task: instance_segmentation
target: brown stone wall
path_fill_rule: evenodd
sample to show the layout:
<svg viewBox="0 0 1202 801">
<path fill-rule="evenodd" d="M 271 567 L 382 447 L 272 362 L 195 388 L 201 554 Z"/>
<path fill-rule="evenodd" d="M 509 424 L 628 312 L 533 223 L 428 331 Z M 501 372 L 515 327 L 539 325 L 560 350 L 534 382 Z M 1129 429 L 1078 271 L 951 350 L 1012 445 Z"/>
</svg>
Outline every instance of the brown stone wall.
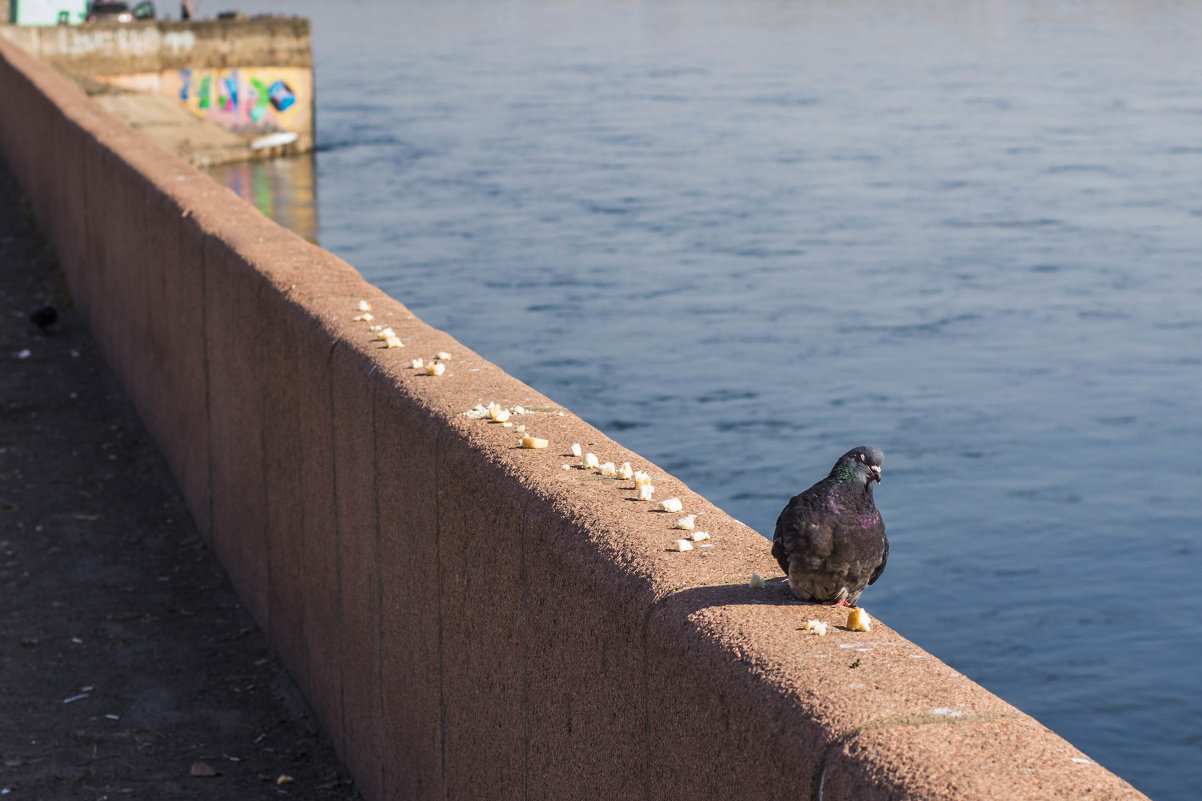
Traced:
<svg viewBox="0 0 1202 801">
<path fill-rule="evenodd" d="M 252 611 L 300 682 L 368 799 L 757 799 L 1138 799 L 1144 797 L 1054 734 L 881 624 L 868 634 L 835 628 L 824 638 L 797 630 L 809 616 L 841 624 L 839 612 L 792 603 L 778 580 L 752 590 L 750 575 L 779 576 L 763 539 L 657 468 L 419 319 L 340 260 L 270 222 L 235 196 L 102 112 L 72 85 L 7 42 L 0 41 L 0 96 L 21 114 L 0 114 L 0 153 L 20 179 L 57 251 L 74 297 L 171 464 L 193 513 Z M 653 472 L 658 497 L 678 496 L 712 535 L 711 548 L 673 553 L 672 517 L 631 501 L 632 485 L 563 466 L 574 441 L 603 457 Z M 519 420 L 553 445 L 547 450 L 519 450 L 514 430 L 461 415 L 488 400 L 537 410 Z M 407 345 L 386 351 L 352 317 L 361 298 Z M 410 368 L 410 359 L 445 350 L 454 355 L 446 375 L 432 378 Z"/>
<path fill-rule="evenodd" d="M 91 76 L 153 74 L 184 68 L 222 69 L 259 66 L 312 68 L 310 24 L 307 18 L 264 16 L 241 20 L 155 21 L 120 24 L 57 26 L 8 26 L 2 33 L 45 62 L 67 73 Z"/>
</svg>

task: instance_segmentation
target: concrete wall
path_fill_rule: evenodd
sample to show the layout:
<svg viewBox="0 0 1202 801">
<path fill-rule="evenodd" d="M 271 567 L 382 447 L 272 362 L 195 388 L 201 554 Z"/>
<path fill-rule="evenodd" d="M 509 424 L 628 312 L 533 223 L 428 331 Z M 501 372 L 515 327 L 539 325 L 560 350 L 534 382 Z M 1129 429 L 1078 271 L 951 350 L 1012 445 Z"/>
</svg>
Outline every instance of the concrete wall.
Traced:
<svg viewBox="0 0 1202 801">
<path fill-rule="evenodd" d="M 5 31 L 5 35 L 45 62 L 67 73 L 94 76 L 157 73 L 163 70 L 190 68 L 226 69 L 259 64 L 283 67 L 312 67 L 310 26 L 307 18 L 265 16 L 241 20 L 159 21 L 77 26 L 16 26 Z"/>
<path fill-rule="evenodd" d="M 1051 732 L 880 624 L 869 635 L 837 629 L 821 639 L 797 630 L 807 617 L 842 622 L 840 612 L 792 603 L 778 580 L 763 589 L 748 588 L 750 574 L 780 576 L 763 539 L 654 466 L 414 316 L 337 258 L 278 227 L 227 191 L 103 113 L 62 77 L 0 40 L 0 96 L 24 113 L 0 115 L 0 152 L 18 175 L 58 253 L 76 301 L 172 466 L 193 513 L 249 607 L 300 682 L 368 799 L 878 799 L 1135 799 L 1144 797 Z M 563 466 L 570 443 L 654 474 L 658 497 L 678 496 L 712 536 L 713 548 L 673 553 L 672 517 L 631 500 L 633 485 Z M 476 403 L 490 400 L 537 410 L 518 419 L 553 444 L 548 450 L 519 450 L 513 429 L 461 415 Z M 405 340 L 404 349 L 382 349 L 354 317 L 361 298 Z M 454 355 L 446 375 L 432 378 L 410 368 L 410 359 L 444 350 Z"/>
<path fill-rule="evenodd" d="M 68 74 L 83 76 L 126 89 L 157 94 L 178 100 L 187 109 L 232 131 L 247 135 L 286 131 L 298 133 L 296 152 L 312 150 L 314 94 L 309 21 L 298 17 L 257 17 L 243 20 L 165 21 L 125 24 L 38 27 L 34 26 L 0 26 L 0 33 L 43 61 Z"/>
</svg>

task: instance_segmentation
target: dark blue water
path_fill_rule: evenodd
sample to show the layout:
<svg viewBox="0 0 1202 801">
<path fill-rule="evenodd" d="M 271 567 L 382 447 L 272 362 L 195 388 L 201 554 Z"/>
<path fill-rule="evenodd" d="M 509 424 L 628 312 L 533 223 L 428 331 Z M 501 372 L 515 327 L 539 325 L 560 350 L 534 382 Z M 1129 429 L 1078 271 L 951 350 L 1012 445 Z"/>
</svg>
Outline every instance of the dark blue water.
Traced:
<svg viewBox="0 0 1202 801">
<path fill-rule="evenodd" d="M 318 77 L 318 239 L 425 318 L 685 480 L 741 520 L 768 534 L 784 501 L 823 475 L 842 451 L 872 443 L 888 454 L 878 497 L 892 543 L 890 567 L 861 602 L 901 632 L 1048 725 L 1160 801 L 1194 801 L 1202 784 L 1202 547 L 1202 46 L 1202 6 L 1171 2 L 665 2 L 472 0 L 434 3 L 369 1 L 241 4 L 252 10 L 289 10 L 313 17 Z"/>
</svg>

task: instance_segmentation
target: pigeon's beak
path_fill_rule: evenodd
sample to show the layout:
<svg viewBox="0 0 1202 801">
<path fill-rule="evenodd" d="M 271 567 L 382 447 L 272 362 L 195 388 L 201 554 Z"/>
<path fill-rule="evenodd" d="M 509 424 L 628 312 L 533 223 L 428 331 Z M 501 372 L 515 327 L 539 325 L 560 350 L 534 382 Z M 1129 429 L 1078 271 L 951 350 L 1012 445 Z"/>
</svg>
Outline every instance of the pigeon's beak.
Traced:
<svg viewBox="0 0 1202 801">
<path fill-rule="evenodd" d="M 881 467 L 876 465 L 870 465 L 869 469 L 875 481 L 879 483 L 881 482 L 881 478 L 882 472 Z"/>
</svg>

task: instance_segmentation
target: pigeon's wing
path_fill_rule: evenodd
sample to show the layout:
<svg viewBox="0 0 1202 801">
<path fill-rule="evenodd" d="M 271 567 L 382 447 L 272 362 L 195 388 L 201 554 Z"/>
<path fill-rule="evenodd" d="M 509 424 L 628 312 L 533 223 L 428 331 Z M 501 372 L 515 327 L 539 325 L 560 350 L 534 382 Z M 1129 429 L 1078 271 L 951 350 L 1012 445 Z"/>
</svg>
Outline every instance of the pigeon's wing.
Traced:
<svg viewBox="0 0 1202 801">
<path fill-rule="evenodd" d="M 887 538 L 884 541 L 884 546 L 879 565 L 876 567 L 871 576 L 868 583 L 870 585 L 874 583 L 880 576 L 885 568 L 888 556 L 889 548 Z M 882 527 L 882 537 L 884 537 L 883 526 Z"/>
<path fill-rule="evenodd" d="M 772 553 L 787 575 L 790 559 L 796 555 L 804 555 L 810 569 L 818 569 L 831 554 L 833 547 L 833 532 L 830 524 L 821 513 L 821 503 L 816 494 L 809 490 L 791 499 L 778 518 L 774 538 Z"/>
<path fill-rule="evenodd" d="M 798 512 L 797 508 L 802 496 L 798 495 L 791 498 L 779 515 L 774 532 L 771 554 L 777 561 L 784 573 L 788 576 L 789 568 L 789 555 L 797 539 L 796 535 L 793 530 Z"/>
<path fill-rule="evenodd" d="M 788 558 L 784 549 L 783 539 L 784 539 L 782 522 L 784 518 L 784 511 L 778 518 L 774 534 L 771 553 L 781 567 L 782 571 L 788 574 Z"/>
</svg>

